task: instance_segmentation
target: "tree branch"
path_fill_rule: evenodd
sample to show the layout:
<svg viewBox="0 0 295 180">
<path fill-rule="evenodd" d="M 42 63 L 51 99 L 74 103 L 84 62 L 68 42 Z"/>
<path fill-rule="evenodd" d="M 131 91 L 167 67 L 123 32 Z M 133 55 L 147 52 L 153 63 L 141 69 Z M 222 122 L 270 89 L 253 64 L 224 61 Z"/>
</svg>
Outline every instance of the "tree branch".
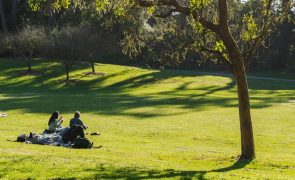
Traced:
<svg viewBox="0 0 295 180">
<path fill-rule="evenodd" d="M 175 9 L 174 13 L 175 12 L 179 12 L 183 14 L 188 15 L 190 14 L 190 8 L 181 4 L 176 0 L 137 0 L 138 4 L 143 7 L 151 7 L 155 5 L 162 6 L 173 6 Z"/>
<path fill-rule="evenodd" d="M 210 49 L 204 46 L 201 46 L 201 50 L 204 51 L 208 52 L 209 53 L 213 54 L 220 59 L 221 62 L 225 63 L 231 68 L 232 66 L 229 60 L 225 57 L 223 55 L 220 51 L 215 51 L 217 50 Z"/>
<path fill-rule="evenodd" d="M 219 11 L 219 26 L 221 26 L 223 28 L 227 28 L 228 30 L 228 13 L 227 0 L 219 0 L 218 3 L 219 9 L 218 7 Z"/>
<path fill-rule="evenodd" d="M 170 10 L 164 14 L 156 14 L 153 16 L 160 18 L 166 18 L 170 16 L 175 12 L 179 12 L 175 9 L 172 9 Z"/>
<path fill-rule="evenodd" d="M 207 20 L 202 16 L 196 12 L 192 12 L 190 8 L 181 4 L 178 0 L 137 0 L 138 4 L 143 7 L 151 7 L 156 5 L 161 6 L 173 6 L 174 8 L 166 13 L 165 15 L 159 15 L 155 17 L 162 17 L 164 18 L 169 16 L 172 15 L 173 12 L 178 12 L 188 16 L 192 13 L 192 14 L 194 18 L 199 20 L 202 25 L 206 28 L 207 28 L 216 33 L 218 32 L 218 25 L 215 24 Z M 222 0 L 220 1 L 225 1 L 226 3 L 226 0 Z"/>
</svg>

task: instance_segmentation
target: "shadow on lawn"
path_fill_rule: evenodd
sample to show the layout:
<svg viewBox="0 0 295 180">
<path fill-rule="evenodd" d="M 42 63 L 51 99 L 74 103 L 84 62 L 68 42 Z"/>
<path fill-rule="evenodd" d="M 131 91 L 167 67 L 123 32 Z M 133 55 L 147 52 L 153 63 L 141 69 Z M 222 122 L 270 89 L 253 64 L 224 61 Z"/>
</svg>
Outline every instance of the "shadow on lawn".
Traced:
<svg viewBox="0 0 295 180">
<path fill-rule="evenodd" d="M 0 107 L 7 111 L 10 110 L 21 109 L 28 112 L 41 113 L 50 113 L 57 109 L 66 113 L 70 113 L 74 110 L 79 110 L 83 112 L 92 112 L 100 114 L 132 116 L 142 118 L 148 118 L 158 116 L 164 116 L 175 115 L 189 111 L 196 111 L 203 110 L 209 106 L 220 107 L 237 107 L 237 103 L 235 83 L 233 79 L 224 85 L 211 84 L 200 87 L 193 87 L 189 86 L 194 83 L 194 79 L 188 82 L 179 82 L 179 80 L 170 78 L 177 77 L 194 77 L 196 78 L 204 76 L 193 72 L 181 71 L 145 71 L 145 73 L 138 72 L 128 78 L 108 85 L 104 85 L 105 82 L 112 82 L 112 78 L 117 78 L 123 76 L 129 75 L 131 70 L 125 70 L 88 81 L 84 81 L 82 77 L 75 85 L 60 87 L 57 82 L 43 83 L 44 81 L 49 79 L 52 73 L 57 77 L 62 76 L 62 70 L 55 66 L 50 67 L 56 69 L 54 74 L 50 68 L 43 76 L 33 78 L 28 81 L 22 82 L 9 82 L 5 86 L 0 84 L 1 92 L 7 96 L 0 98 Z M 295 96 L 295 93 L 291 92 L 281 93 L 273 90 L 288 89 L 293 88 L 284 84 L 280 84 L 272 85 L 267 82 L 261 82 L 254 81 L 254 85 L 250 88 L 255 94 L 260 94 L 256 91 L 268 86 L 270 90 L 259 96 L 252 97 L 255 102 L 251 108 L 261 108 L 270 106 L 274 103 L 287 102 L 290 98 Z M 178 84 L 173 88 L 160 93 L 158 91 L 148 92 L 144 95 L 133 95 L 128 92 L 136 88 L 145 88 L 154 87 L 162 83 Z M 153 110 L 153 108 L 165 110 L 170 106 L 174 106 L 185 111 L 164 113 L 158 110 Z M 212 95 L 219 91 L 231 92 L 232 96 Z M 142 108 L 149 108 L 152 110 L 137 111 L 133 111 Z M 169 79 L 169 82 L 164 81 Z"/>
<path fill-rule="evenodd" d="M 210 170 L 208 171 L 182 171 L 170 169 L 165 170 L 161 171 L 155 170 L 144 170 L 133 168 L 123 168 L 119 169 L 106 167 L 103 165 L 98 166 L 96 169 L 87 169 L 86 171 L 94 172 L 96 174 L 93 176 L 89 178 L 94 179 L 156 179 L 167 178 L 188 179 L 198 179 L 200 180 L 205 179 L 205 176 L 210 173 L 214 172 L 219 173 L 223 173 L 243 168 L 252 161 L 248 160 L 238 160 L 237 162 L 230 166 L 222 168 Z"/>
</svg>

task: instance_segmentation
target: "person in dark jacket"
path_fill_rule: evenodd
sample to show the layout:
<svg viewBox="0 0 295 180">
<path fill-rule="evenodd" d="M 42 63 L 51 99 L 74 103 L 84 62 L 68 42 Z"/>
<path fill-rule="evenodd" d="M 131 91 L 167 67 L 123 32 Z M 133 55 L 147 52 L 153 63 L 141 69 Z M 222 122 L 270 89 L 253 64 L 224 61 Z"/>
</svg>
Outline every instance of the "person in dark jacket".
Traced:
<svg viewBox="0 0 295 180">
<path fill-rule="evenodd" d="M 84 125 L 83 121 L 80 119 L 80 112 L 78 111 L 76 111 L 74 115 L 74 119 L 73 117 L 70 121 L 70 127 L 75 126 L 73 125 L 82 126 L 85 131 L 88 127 L 89 126 Z"/>
</svg>

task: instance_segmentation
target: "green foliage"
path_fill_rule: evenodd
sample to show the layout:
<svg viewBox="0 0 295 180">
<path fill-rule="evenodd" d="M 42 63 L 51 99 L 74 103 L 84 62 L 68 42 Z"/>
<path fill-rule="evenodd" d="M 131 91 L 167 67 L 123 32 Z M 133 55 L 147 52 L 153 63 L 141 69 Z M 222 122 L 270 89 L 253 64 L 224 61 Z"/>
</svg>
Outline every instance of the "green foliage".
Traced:
<svg viewBox="0 0 295 180">
<path fill-rule="evenodd" d="M 220 47 L 216 48 L 216 46 L 221 40 L 217 35 L 201 25 L 198 17 L 201 15 L 207 20 L 217 24 L 219 22 L 218 15 L 218 6 L 217 1 L 209 0 L 179 0 L 180 3 L 189 7 L 197 18 L 189 17 L 184 21 L 180 20 L 182 15 L 174 14 L 169 18 L 163 20 L 152 16 L 152 14 L 159 15 L 164 14 L 171 10 L 171 7 L 160 6 L 156 6 L 154 1 L 144 1 L 155 5 L 148 8 L 141 8 L 137 6 L 136 1 L 124 0 L 74 0 L 70 1 L 66 0 L 54 0 L 50 2 L 49 0 L 29 0 L 27 4 L 33 12 L 33 16 L 22 16 L 26 20 L 25 24 L 31 23 L 49 25 L 48 19 L 55 21 L 53 27 L 76 26 L 83 24 L 91 25 L 103 32 L 105 36 L 109 36 L 110 42 L 113 43 L 112 49 L 117 50 L 119 44 L 123 53 L 134 59 L 140 59 L 151 63 L 156 61 L 163 65 L 166 64 L 176 66 L 186 60 L 193 62 L 206 62 L 207 59 L 215 62 L 220 62 L 220 58 L 216 57 L 216 54 L 212 54 L 212 50 L 220 49 Z M 250 47 L 254 45 L 256 40 L 264 34 L 268 37 L 275 27 L 275 22 L 281 14 L 280 5 L 280 1 L 273 1 L 269 10 L 267 4 L 271 1 L 265 0 L 261 1 L 255 0 L 250 1 L 228 1 L 228 21 L 230 30 L 245 57 Z M 156 19 L 156 25 L 150 25 L 147 19 Z M 228 59 L 228 52 L 223 49 L 222 53 L 225 59 Z M 263 29 L 263 24 L 268 24 L 267 30 Z M 204 51 L 204 47 L 206 47 L 210 51 Z M 270 19 L 265 17 L 270 14 Z M 173 25 L 173 23 L 179 23 L 179 25 Z M 268 44 L 265 40 L 264 44 Z M 186 38 L 188 41 L 184 42 Z"/>
<path fill-rule="evenodd" d="M 64 9 L 68 9 L 71 3 L 71 1 L 69 0 L 28 0 L 28 4 L 30 8 L 34 11 L 44 11 L 46 9 L 53 9 L 55 11 L 59 11 L 64 8 Z"/>
<path fill-rule="evenodd" d="M 220 43 L 222 40 L 216 32 L 220 32 L 220 26 L 218 31 L 201 25 L 200 20 L 207 22 L 211 22 L 211 28 L 214 24 L 216 25 L 221 21 L 219 18 L 219 7 L 217 1 L 207 0 L 197 0 L 185 1 L 179 0 L 178 2 L 183 5 L 190 7 L 191 13 L 184 29 L 183 23 L 179 26 L 182 30 L 193 27 L 195 31 L 193 36 L 187 34 L 188 42 L 184 43 L 177 40 L 182 39 L 181 35 L 175 35 L 175 41 L 170 41 L 167 39 L 163 39 L 167 43 L 162 43 L 165 48 L 161 48 L 160 54 L 162 58 L 155 58 L 158 59 L 162 59 L 169 64 L 174 60 L 176 64 L 180 63 L 187 58 L 188 58 L 189 52 L 198 52 L 196 56 L 201 56 L 203 60 L 208 59 L 216 61 L 231 63 L 229 59 L 229 51 L 233 50 L 229 47 L 225 47 L 225 43 Z M 236 42 L 243 55 L 247 66 L 256 50 L 264 44 L 271 34 L 287 15 L 286 14 L 286 8 L 281 7 L 280 1 L 260 1 L 253 0 L 249 1 L 227 1 L 228 9 L 228 19 L 224 20 L 228 22 L 228 26 L 235 42 Z M 175 13 L 163 21 L 160 26 L 152 27 L 152 28 L 148 33 L 152 34 L 150 31 L 158 32 L 155 28 L 160 28 L 161 36 L 164 37 L 165 28 L 169 27 L 177 15 L 178 16 L 182 15 Z M 154 6 L 155 2 L 142 1 L 143 6 L 151 6 L 157 10 L 152 11 L 156 14 L 166 14 L 169 12 L 173 11 L 173 7 L 158 5 L 160 6 Z M 172 31 L 167 30 L 166 33 L 178 32 L 178 30 Z M 145 43 L 147 47 L 150 44 L 157 44 L 157 40 L 155 43 Z M 154 51 L 155 48 L 147 48 L 151 50 L 142 52 Z M 184 22 L 177 21 L 173 23 L 182 23 Z M 148 41 L 153 38 L 144 38 Z M 190 43 L 193 37 L 194 43 Z M 172 28 L 177 29 L 177 25 Z M 159 52 L 156 51 L 153 53 L 157 54 Z M 173 53 L 172 49 L 176 49 Z M 222 56 L 218 53 L 221 52 Z"/>
<path fill-rule="evenodd" d="M 211 4 L 213 3 L 213 0 L 191 0 L 190 2 L 190 6 L 193 11 L 198 11 L 198 10 L 210 5 Z"/>
<path fill-rule="evenodd" d="M 96 0 L 96 10 L 99 12 L 105 12 L 108 7 L 110 4 L 109 0 Z"/>
<path fill-rule="evenodd" d="M 244 15 L 243 20 L 242 36 L 242 40 L 246 42 L 248 42 L 256 38 L 257 37 L 257 33 L 258 29 L 256 22 L 254 20 L 252 15 Z"/>
<path fill-rule="evenodd" d="M 121 44 L 122 48 L 122 52 L 127 55 L 131 58 L 135 58 L 136 57 L 142 53 L 142 50 L 145 46 L 145 42 L 143 37 L 137 35 L 131 34 L 130 34 L 126 32 L 124 35 L 124 39 L 122 39 Z"/>
<path fill-rule="evenodd" d="M 135 2 L 134 1 L 126 0 L 119 0 L 121 1 L 113 0 L 96 0 L 96 10 L 103 13 L 110 12 L 110 11 L 116 16 L 128 16 L 128 9 L 129 9 L 135 6 Z"/>
</svg>

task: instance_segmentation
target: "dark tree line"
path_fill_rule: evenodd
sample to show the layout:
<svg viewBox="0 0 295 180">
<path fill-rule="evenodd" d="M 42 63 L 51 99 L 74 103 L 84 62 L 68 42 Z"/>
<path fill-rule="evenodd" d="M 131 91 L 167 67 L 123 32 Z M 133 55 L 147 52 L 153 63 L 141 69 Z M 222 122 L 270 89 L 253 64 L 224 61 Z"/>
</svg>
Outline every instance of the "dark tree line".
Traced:
<svg viewBox="0 0 295 180">
<path fill-rule="evenodd" d="M 0 0 L 0 32 L 13 32 L 20 30 L 28 25 L 38 25 L 44 26 L 47 31 L 57 26 L 61 27 L 69 24 L 75 26 L 84 23 L 98 25 L 97 29 L 106 29 L 110 30 L 117 35 L 117 43 L 112 44 L 115 49 L 119 43 L 122 47 L 121 50 L 132 58 L 143 64 L 149 64 L 153 66 L 167 66 L 187 68 L 217 69 L 224 69 L 225 65 L 217 61 L 206 61 L 207 58 L 201 57 L 200 53 L 195 51 L 191 51 L 184 53 L 181 52 L 181 48 L 177 50 L 169 41 L 182 38 L 191 39 L 194 34 L 189 31 L 182 32 L 186 19 L 182 17 L 173 17 L 163 21 L 151 16 L 146 23 L 154 27 L 156 32 L 150 33 L 140 33 L 141 30 L 121 30 L 129 26 L 130 20 L 134 20 L 138 22 L 144 21 L 143 16 L 134 18 L 134 11 L 130 11 L 130 16 L 127 18 L 114 17 L 112 14 L 114 10 L 110 9 L 106 12 L 99 14 L 88 4 L 79 4 L 79 2 L 90 2 L 92 1 L 75 0 L 70 8 L 66 10 L 62 7 L 57 10 L 50 6 L 50 2 L 55 2 L 48 0 L 42 0 L 39 11 L 33 11 L 29 1 L 19 0 Z M 269 48 L 261 47 L 258 54 L 251 60 L 249 66 L 259 69 L 286 69 L 292 72 L 295 68 L 294 55 L 295 53 L 294 40 L 295 42 L 294 11 L 290 11 L 290 18 L 285 21 L 272 36 L 271 41 L 264 44 Z M 246 11 L 258 11 L 257 4 L 260 0 L 251 0 L 244 4 L 244 10 L 240 11 L 239 17 Z M 134 42 L 141 45 L 136 48 L 128 48 L 128 43 Z M 133 23 L 130 27 L 137 29 L 142 26 Z M 241 4 L 239 1 L 232 1 L 238 9 Z M 179 21 L 182 27 L 173 25 L 173 21 Z M 158 36 L 164 36 L 165 42 L 155 38 Z M 288 4 L 291 0 L 282 0 L 283 4 Z M 178 59 L 178 64 L 173 60 L 167 63 L 170 59 Z M 178 32 L 173 30 L 181 28 Z M 214 63 L 220 64 L 221 65 L 215 66 Z M 143 10 L 136 10 L 142 13 Z M 125 21 L 129 18 L 129 22 Z M 131 37 L 137 37 L 132 39 Z"/>
</svg>

